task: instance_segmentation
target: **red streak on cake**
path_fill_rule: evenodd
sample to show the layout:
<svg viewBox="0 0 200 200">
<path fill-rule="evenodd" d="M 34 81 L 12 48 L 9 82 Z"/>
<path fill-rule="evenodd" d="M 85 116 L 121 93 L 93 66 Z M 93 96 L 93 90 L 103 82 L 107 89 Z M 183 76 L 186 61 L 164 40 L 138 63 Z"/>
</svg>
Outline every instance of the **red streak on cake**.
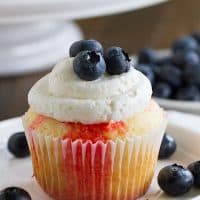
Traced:
<svg viewBox="0 0 200 200">
<path fill-rule="evenodd" d="M 32 131 L 37 129 L 46 118 L 46 117 L 42 115 L 38 115 L 32 122 L 29 126 L 29 131 Z"/>
<path fill-rule="evenodd" d="M 108 142 L 106 149 L 103 143 L 97 143 L 97 144 L 94 150 L 91 142 L 87 142 L 85 148 L 85 156 L 83 156 L 83 145 L 81 141 L 78 141 L 76 145 L 76 151 L 73 155 L 72 144 L 72 140 L 66 140 L 63 145 L 64 165 L 66 180 L 67 180 L 63 194 L 59 199 L 55 192 L 53 196 L 57 199 L 61 200 L 76 199 L 85 199 L 89 200 L 96 199 L 105 199 L 110 195 L 111 189 L 111 185 L 110 185 L 112 177 L 111 178 L 112 169 L 112 165 L 113 165 L 111 156 L 112 152 L 111 151 L 111 146 Z M 104 194 L 107 196 L 104 198 Z"/>
<path fill-rule="evenodd" d="M 33 159 L 35 164 L 35 168 L 39 168 L 38 165 L 39 167 L 39 162 L 37 156 L 36 149 L 32 134 L 33 134 L 33 131 L 37 129 L 41 123 L 45 120 L 45 116 L 39 115 L 31 122 L 31 123 L 28 128 L 28 132 L 27 130 L 28 136 L 26 137 L 30 137 L 31 142 L 30 144 L 30 148 L 31 148 L 33 153 L 32 154 L 32 159 Z M 34 170 L 34 172 L 35 174 L 37 170 Z"/>
<path fill-rule="evenodd" d="M 64 124 L 66 127 L 66 132 L 64 133 L 60 133 L 62 136 L 63 134 L 62 139 L 66 139 L 67 138 L 72 140 L 73 141 L 77 139 L 80 139 L 84 141 L 90 140 L 95 143 L 95 142 L 100 141 L 106 142 L 107 140 L 115 138 L 117 136 L 122 137 L 126 135 L 128 129 L 126 124 L 122 121 L 120 121 L 114 122 L 112 121 L 107 123 L 91 124 L 84 124 L 77 122 L 58 122 Z M 28 133 L 32 133 L 38 129 L 42 124 L 45 120 L 48 120 L 48 117 L 42 115 L 38 115 L 30 124 L 28 128 Z M 55 122 L 55 126 L 57 125 Z"/>
<path fill-rule="evenodd" d="M 69 130 L 66 135 L 64 135 L 63 139 L 67 138 L 71 138 L 72 140 L 73 141 L 77 139 L 82 139 L 83 141 L 90 140 L 94 142 L 101 141 L 106 141 L 112 137 L 109 137 L 109 133 L 112 134 L 112 132 L 116 131 L 119 136 L 122 136 L 126 134 L 127 130 L 126 124 L 124 122 L 120 121 L 116 122 L 103 123 L 95 124 L 87 124 L 89 125 L 78 123 L 65 123 L 69 128 L 70 126 Z"/>
</svg>

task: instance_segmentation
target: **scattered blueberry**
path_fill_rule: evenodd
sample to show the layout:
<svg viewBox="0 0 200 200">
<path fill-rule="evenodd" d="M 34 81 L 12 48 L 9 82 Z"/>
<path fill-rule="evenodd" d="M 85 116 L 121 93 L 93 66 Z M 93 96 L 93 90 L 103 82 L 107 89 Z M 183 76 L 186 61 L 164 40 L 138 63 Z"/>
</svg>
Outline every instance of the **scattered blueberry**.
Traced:
<svg viewBox="0 0 200 200">
<path fill-rule="evenodd" d="M 173 137 L 168 134 L 165 133 L 163 137 L 159 153 L 159 159 L 164 159 L 168 158 L 175 152 L 176 148 L 176 143 Z"/>
<path fill-rule="evenodd" d="M 200 59 L 198 54 L 196 52 L 192 51 L 179 51 L 175 53 L 174 54 L 172 58 L 174 64 L 181 67 L 182 68 L 186 67 L 184 66 L 189 66 L 196 65 L 200 63 Z"/>
<path fill-rule="evenodd" d="M 200 63 L 199 65 L 187 66 L 184 71 L 183 74 L 184 81 L 189 84 L 193 84 L 199 86 L 200 88 Z"/>
<path fill-rule="evenodd" d="M 70 57 L 75 57 L 79 52 L 88 50 L 89 51 L 93 51 L 100 52 L 103 56 L 103 48 L 101 44 L 98 41 L 91 39 L 87 40 L 82 40 L 74 42 L 71 46 L 69 51 Z"/>
<path fill-rule="evenodd" d="M 191 163 L 188 167 L 189 171 L 190 170 L 194 177 L 194 185 L 199 188 L 200 188 L 200 161 L 198 161 Z"/>
<path fill-rule="evenodd" d="M 187 192 L 192 188 L 194 180 L 192 173 L 187 169 L 179 165 L 175 164 L 167 166 L 160 170 L 158 177 L 158 183 L 162 190 L 169 195 L 174 196 L 182 195 L 183 194 Z"/>
<path fill-rule="evenodd" d="M 138 63 L 148 64 L 153 63 L 155 63 L 157 59 L 157 55 L 155 51 L 151 48 L 147 47 L 144 48 L 139 52 L 138 57 Z"/>
<path fill-rule="evenodd" d="M 23 132 L 18 132 L 14 134 L 8 139 L 8 143 L 7 145 L 8 149 L 15 157 L 20 158 L 21 158 L 29 156 L 29 149 L 25 135 L 25 133 Z"/>
<path fill-rule="evenodd" d="M 104 72 L 105 74 L 106 66 L 104 59 L 100 53 L 93 51 L 82 51 L 75 57 L 73 63 L 73 67 L 75 72 L 79 77 L 80 78 L 87 81 L 92 81 L 98 79 Z"/>
<path fill-rule="evenodd" d="M 184 37 L 178 39 L 172 44 L 172 48 L 173 52 L 181 51 L 185 51 L 190 50 L 197 51 L 198 49 L 198 44 L 196 40 L 192 37 L 188 36 Z"/>
<path fill-rule="evenodd" d="M 189 101 L 199 101 L 200 99 L 200 92 L 198 88 L 199 87 L 197 87 L 194 85 L 189 85 L 184 87 L 179 89 L 176 95 L 176 99 L 180 100 Z"/>
<path fill-rule="evenodd" d="M 181 69 L 177 68 L 176 66 L 170 65 L 164 65 L 160 71 L 159 78 L 161 80 L 168 83 L 174 87 L 178 88 L 179 87 L 181 86 L 182 82 L 182 73 Z"/>
<path fill-rule="evenodd" d="M 161 98 L 170 98 L 172 94 L 172 90 L 171 86 L 167 83 L 163 82 L 159 82 L 155 83 L 155 84 L 153 88 L 153 96 Z"/>
<path fill-rule="evenodd" d="M 0 200 L 31 200 L 31 197 L 28 192 L 27 193 L 24 189 L 16 187 L 9 187 L 7 188 L 3 189 L 5 190 L 0 191 Z"/>
<path fill-rule="evenodd" d="M 111 47 L 109 48 L 108 48 L 105 54 L 105 59 L 107 67 L 107 72 L 112 75 L 123 74 L 121 73 L 128 72 L 130 68 L 130 61 L 131 61 L 128 55 L 122 48 L 118 47 Z"/>
</svg>

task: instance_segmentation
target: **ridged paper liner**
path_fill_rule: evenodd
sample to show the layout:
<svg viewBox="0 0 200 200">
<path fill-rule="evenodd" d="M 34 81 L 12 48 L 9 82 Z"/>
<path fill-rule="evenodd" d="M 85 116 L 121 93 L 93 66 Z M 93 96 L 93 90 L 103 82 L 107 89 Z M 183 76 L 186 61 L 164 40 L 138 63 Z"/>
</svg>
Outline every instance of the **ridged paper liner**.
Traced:
<svg viewBox="0 0 200 200">
<path fill-rule="evenodd" d="M 124 140 L 118 139 L 115 141 L 108 140 L 105 144 L 101 141 L 94 143 L 90 141 L 83 142 L 82 140 L 71 141 L 70 139 L 61 139 L 34 132 L 35 133 L 26 132 L 31 152 L 35 177 L 43 189 L 51 196 L 58 200 L 128 200 L 132 200 L 144 194 L 150 185 L 156 166 L 158 153 L 162 137 L 166 126 L 166 122 L 164 122 L 158 129 L 151 133 L 140 136 L 134 136 Z"/>
</svg>

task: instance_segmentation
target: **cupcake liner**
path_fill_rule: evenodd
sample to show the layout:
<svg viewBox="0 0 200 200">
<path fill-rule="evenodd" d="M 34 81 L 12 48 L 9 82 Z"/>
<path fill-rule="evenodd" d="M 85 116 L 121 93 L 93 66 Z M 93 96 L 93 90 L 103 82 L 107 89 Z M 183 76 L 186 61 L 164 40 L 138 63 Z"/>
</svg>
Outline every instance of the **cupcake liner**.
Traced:
<svg viewBox="0 0 200 200">
<path fill-rule="evenodd" d="M 101 141 L 94 143 L 89 140 L 85 141 L 79 140 L 72 141 L 69 139 L 63 139 L 35 132 L 26 131 L 26 134 L 31 152 L 34 172 L 34 174 L 38 182 L 46 192 L 57 200 L 112 200 L 132 200 L 137 198 L 145 193 L 149 186 L 153 177 L 157 161 L 158 153 L 163 134 L 166 126 L 166 122 L 165 119 L 161 126 L 156 130 L 154 132 L 139 136 L 134 136 L 124 139 L 125 140 L 118 139 L 114 141 L 108 140 L 106 143 Z"/>
</svg>

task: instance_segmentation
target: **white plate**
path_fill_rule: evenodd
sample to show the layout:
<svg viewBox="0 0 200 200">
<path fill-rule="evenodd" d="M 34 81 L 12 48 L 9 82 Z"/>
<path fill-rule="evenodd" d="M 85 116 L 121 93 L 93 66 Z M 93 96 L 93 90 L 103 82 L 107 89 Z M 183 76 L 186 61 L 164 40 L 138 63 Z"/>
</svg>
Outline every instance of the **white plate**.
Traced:
<svg viewBox="0 0 200 200">
<path fill-rule="evenodd" d="M 159 188 L 157 184 L 156 178 L 160 168 L 167 165 L 175 162 L 187 166 L 191 162 L 199 159 L 200 155 L 199 143 L 200 139 L 200 128 L 196 131 L 194 124 L 200 124 L 200 118 L 176 113 L 172 112 L 168 114 L 170 123 L 169 122 L 168 132 L 173 135 L 176 139 L 178 146 L 176 153 L 172 156 L 170 160 L 159 161 L 156 173 L 154 179 L 150 188 L 147 194 L 140 199 L 146 200 L 169 199 L 174 199 L 165 195 Z M 30 158 L 24 159 L 16 159 L 11 156 L 8 152 L 6 148 L 7 140 L 10 135 L 14 132 L 23 130 L 20 117 L 0 122 L 0 170 L 1 174 L 0 183 L 0 190 L 5 187 L 12 186 L 18 186 L 22 187 L 28 191 L 31 195 L 33 200 L 51 200 L 40 188 L 32 177 L 32 169 L 31 162 Z M 196 200 L 200 199 L 200 190 L 194 190 L 194 189 L 185 195 L 175 199 L 192 199 Z M 192 124 L 181 123 L 181 121 L 195 122 Z"/>
<path fill-rule="evenodd" d="M 4 1 L 0 1 L 0 22 L 4 23 L 20 21 L 26 21 L 40 19 L 53 19 L 58 18 L 69 19 L 86 18 L 84 17 L 98 16 L 107 14 L 111 14 L 119 12 L 125 12 L 123 11 L 133 10 L 148 6 L 154 5 L 165 1 L 167 0 L 27 0 L 8 0 Z"/>
</svg>

